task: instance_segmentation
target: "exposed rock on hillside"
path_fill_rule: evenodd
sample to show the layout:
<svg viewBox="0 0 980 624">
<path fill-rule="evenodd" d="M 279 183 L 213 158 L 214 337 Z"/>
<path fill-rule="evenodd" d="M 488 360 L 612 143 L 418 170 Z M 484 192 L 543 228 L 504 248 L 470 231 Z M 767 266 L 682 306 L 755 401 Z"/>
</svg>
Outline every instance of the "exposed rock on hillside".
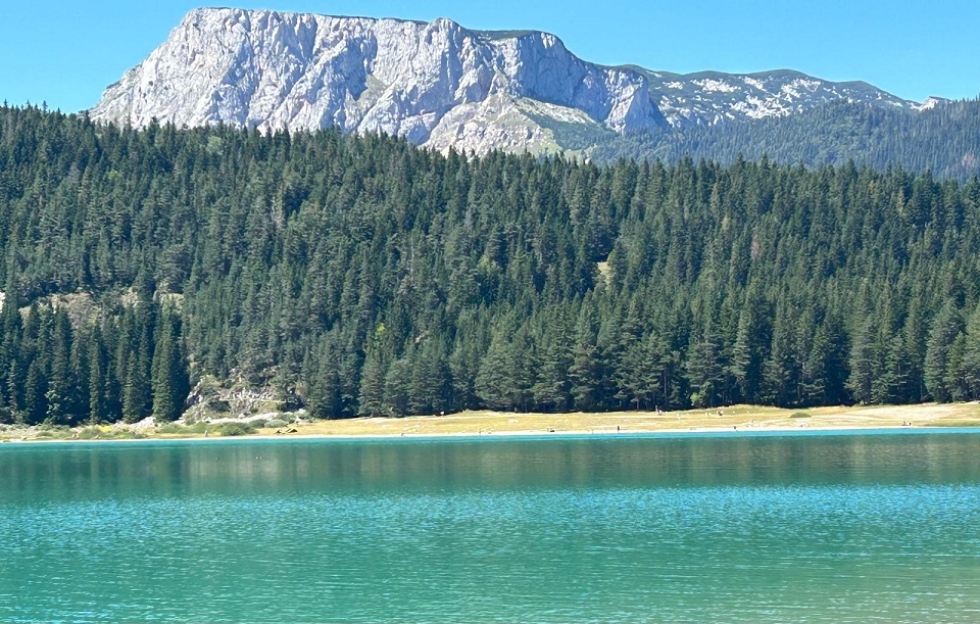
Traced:
<svg viewBox="0 0 980 624">
<path fill-rule="evenodd" d="M 97 120 L 144 126 L 154 120 L 190 126 L 223 123 L 262 129 L 314 129 L 336 125 L 346 132 L 383 131 L 436 149 L 532 151 L 587 148 L 618 134 L 674 125 L 712 124 L 727 120 L 789 114 L 839 98 L 903 107 L 913 105 L 863 83 L 831 83 L 788 71 L 738 76 L 714 73 L 683 75 L 653 72 L 635 67 L 604 67 L 576 58 L 555 35 L 538 32 L 482 32 L 467 29 L 445 18 L 430 23 L 230 9 L 194 10 L 148 58 L 107 89 L 101 101 L 89 112 Z"/>
</svg>

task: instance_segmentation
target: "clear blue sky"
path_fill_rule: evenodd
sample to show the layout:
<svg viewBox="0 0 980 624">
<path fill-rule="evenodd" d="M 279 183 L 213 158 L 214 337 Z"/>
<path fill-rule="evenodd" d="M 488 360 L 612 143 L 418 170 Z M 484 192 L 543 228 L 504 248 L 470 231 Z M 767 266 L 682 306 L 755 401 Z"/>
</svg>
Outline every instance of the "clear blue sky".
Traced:
<svg viewBox="0 0 980 624">
<path fill-rule="evenodd" d="M 473 29 L 538 29 L 557 34 L 571 51 L 587 60 L 605 64 L 633 63 L 649 68 L 683 73 L 710 69 L 740 73 L 790 67 L 828 80 L 864 80 L 902 97 L 919 101 L 930 95 L 961 99 L 980 95 L 980 0 L 890 0 L 886 2 L 855 0 L 603 0 L 418 0 L 397 2 L 382 0 L 266 0 L 262 2 L 240 1 L 237 7 L 426 20 L 445 16 Z M 0 97 L 14 104 L 47 102 L 50 107 L 73 112 L 96 104 L 104 88 L 146 57 L 191 8 L 208 5 L 182 0 L 4 0 L 0 8 Z"/>
</svg>

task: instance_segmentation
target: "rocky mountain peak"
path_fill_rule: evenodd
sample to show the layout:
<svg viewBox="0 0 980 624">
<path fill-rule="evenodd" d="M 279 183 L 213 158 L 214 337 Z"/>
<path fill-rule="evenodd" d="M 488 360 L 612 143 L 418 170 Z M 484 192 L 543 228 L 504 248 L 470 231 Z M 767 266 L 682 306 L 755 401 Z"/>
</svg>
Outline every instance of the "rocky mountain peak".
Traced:
<svg viewBox="0 0 980 624">
<path fill-rule="evenodd" d="M 605 67 L 578 59 L 555 35 L 533 31 L 473 31 L 445 18 L 427 22 L 216 8 L 192 10 L 152 54 L 110 87 L 89 114 L 96 120 L 142 127 L 155 120 L 187 127 L 221 123 L 260 129 L 315 129 L 334 125 L 346 132 L 386 132 L 436 149 L 483 152 L 493 149 L 541 151 L 584 149 L 612 135 L 671 126 L 714 124 L 731 119 L 786 115 L 839 97 L 897 107 L 911 104 L 867 85 L 827 82 L 792 72 L 734 75 L 708 72 L 688 75 L 654 72 L 636 67 Z"/>
</svg>

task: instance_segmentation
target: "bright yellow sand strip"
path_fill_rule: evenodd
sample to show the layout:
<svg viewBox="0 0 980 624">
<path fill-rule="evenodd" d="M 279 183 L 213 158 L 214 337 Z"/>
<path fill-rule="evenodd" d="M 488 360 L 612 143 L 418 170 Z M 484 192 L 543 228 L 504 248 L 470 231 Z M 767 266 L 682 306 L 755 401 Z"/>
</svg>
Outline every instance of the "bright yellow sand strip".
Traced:
<svg viewBox="0 0 980 624">
<path fill-rule="evenodd" d="M 980 426 L 980 403 L 960 403 L 956 404 L 930 404 L 910 406 L 831 407 L 796 410 L 740 405 L 721 409 L 658 413 L 650 412 L 571 413 L 553 414 L 472 411 L 443 416 L 420 416 L 401 418 L 364 418 L 348 420 L 322 421 L 297 426 L 297 435 L 340 436 L 467 435 L 557 433 L 592 433 L 733 430 L 861 429 L 874 428 L 949 426 Z M 266 429 L 262 434 L 274 434 L 275 430 Z"/>
<path fill-rule="evenodd" d="M 363 418 L 344 420 L 327 420 L 280 427 L 279 431 L 296 430 L 283 436 L 347 437 L 469 435 L 527 435 L 557 433 L 583 433 L 604 434 L 650 432 L 727 431 L 791 431 L 811 429 L 868 429 L 934 427 L 980 427 L 980 402 L 949 404 L 927 404 L 908 406 L 875 406 L 827 407 L 797 410 L 741 405 L 726 407 L 721 409 L 656 412 L 627 411 L 599 413 L 567 413 L 555 414 L 472 411 L 443 416 L 416 416 L 401 418 Z M 0 441 L 43 440 L 36 430 L 9 428 L 0 432 Z M 200 435 L 179 436 L 160 434 L 151 428 L 139 430 L 142 438 L 204 437 Z M 280 437 L 275 428 L 259 430 L 259 435 Z"/>
</svg>

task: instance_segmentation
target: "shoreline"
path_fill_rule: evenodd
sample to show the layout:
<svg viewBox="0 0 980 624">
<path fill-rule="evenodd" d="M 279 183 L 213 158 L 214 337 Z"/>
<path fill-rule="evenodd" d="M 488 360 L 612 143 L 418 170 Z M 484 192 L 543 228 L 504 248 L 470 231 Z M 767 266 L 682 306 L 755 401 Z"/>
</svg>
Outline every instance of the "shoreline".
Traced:
<svg viewBox="0 0 980 624">
<path fill-rule="evenodd" d="M 210 423 L 210 436 L 200 429 L 164 433 L 149 420 L 132 425 L 117 424 L 99 426 L 97 431 L 90 427 L 47 429 L 40 427 L 0 426 L 0 443 L 85 442 L 160 440 L 277 439 L 377 439 L 472 438 L 645 435 L 714 434 L 764 434 L 894 432 L 976 427 L 980 432 L 980 402 L 951 404 L 924 404 L 909 406 L 840 406 L 796 410 L 746 405 L 678 412 L 648 412 L 560 413 L 556 414 L 473 411 L 447 415 L 415 416 L 400 418 L 373 417 L 342 420 L 298 421 L 278 429 L 284 433 L 278 436 L 276 428 L 257 428 L 254 433 L 239 435 L 221 435 L 219 420 Z M 248 417 L 243 414 L 237 422 L 244 424 Z"/>
<path fill-rule="evenodd" d="M 701 429 L 605 432 L 575 431 L 554 432 L 524 431 L 483 434 L 456 433 L 444 434 L 299 434 L 284 436 L 263 433 L 239 436 L 166 436 L 131 438 L 92 439 L 53 438 L 1 439 L 0 446 L 91 445 L 134 444 L 178 442 L 182 443 L 209 442 L 221 443 L 246 442 L 302 442 L 329 441 L 345 442 L 394 441 L 398 440 L 411 441 L 481 440 L 580 439 L 596 438 L 613 439 L 708 437 L 728 438 L 779 437 L 818 437 L 838 435 L 868 436 L 905 434 L 909 435 L 980 434 L 980 426 L 938 427 L 856 427 L 797 429 L 759 429 L 751 430 Z"/>
</svg>

